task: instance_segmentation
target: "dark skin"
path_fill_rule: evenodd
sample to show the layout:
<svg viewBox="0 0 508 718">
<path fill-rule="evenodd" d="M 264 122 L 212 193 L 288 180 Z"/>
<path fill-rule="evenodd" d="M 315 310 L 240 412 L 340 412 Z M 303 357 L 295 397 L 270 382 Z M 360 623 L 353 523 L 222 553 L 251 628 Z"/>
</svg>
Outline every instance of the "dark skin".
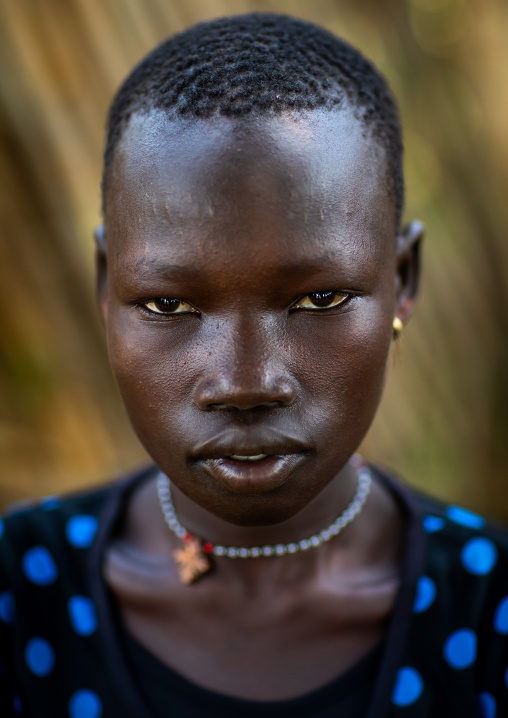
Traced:
<svg viewBox="0 0 508 718">
<path fill-rule="evenodd" d="M 156 464 L 171 478 L 177 517 L 192 532 L 212 542 L 240 546 L 288 543 L 314 534 L 333 522 L 354 496 L 357 478 L 349 460 L 370 426 L 381 396 L 395 317 L 408 321 L 418 289 L 420 225 L 414 223 L 397 236 L 393 199 L 387 191 L 385 155 L 348 106 L 341 110 L 245 119 L 169 120 L 158 113 L 133 118 L 116 151 L 106 198 L 105 227 L 97 231 L 98 290 L 113 370 L 134 427 Z M 131 633 L 164 662 L 198 684 L 226 694 L 257 700 L 289 699 L 320 687 L 353 665 L 383 638 L 398 589 L 404 525 L 390 493 L 375 482 L 363 512 L 338 537 L 316 549 L 284 557 L 240 560 L 214 558 L 215 570 L 190 586 L 181 585 L 171 553 L 180 543 L 164 523 L 152 480 L 137 489 L 105 557 L 104 576 Z"/>
</svg>

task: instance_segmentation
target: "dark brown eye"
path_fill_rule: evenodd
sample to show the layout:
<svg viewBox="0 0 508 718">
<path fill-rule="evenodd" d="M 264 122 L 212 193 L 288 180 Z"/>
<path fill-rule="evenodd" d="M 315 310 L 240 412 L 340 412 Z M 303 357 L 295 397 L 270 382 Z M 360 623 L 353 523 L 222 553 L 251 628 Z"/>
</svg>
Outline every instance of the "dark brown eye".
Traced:
<svg viewBox="0 0 508 718">
<path fill-rule="evenodd" d="M 197 311 L 188 303 L 178 299 L 158 298 L 146 302 L 142 305 L 145 309 L 154 314 L 165 315 L 189 313 L 194 313 Z"/>
<path fill-rule="evenodd" d="M 324 309 L 338 306 L 343 303 L 348 299 L 349 295 L 343 293 L 332 291 L 323 291 L 321 292 L 315 292 L 305 296 L 294 305 L 293 304 L 293 309 Z"/>
<path fill-rule="evenodd" d="M 332 303 L 335 293 L 331 291 L 327 292 L 318 292 L 308 295 L 310 300 L 315 306 L 320 307 L 327 307 Z"/>
</svg>

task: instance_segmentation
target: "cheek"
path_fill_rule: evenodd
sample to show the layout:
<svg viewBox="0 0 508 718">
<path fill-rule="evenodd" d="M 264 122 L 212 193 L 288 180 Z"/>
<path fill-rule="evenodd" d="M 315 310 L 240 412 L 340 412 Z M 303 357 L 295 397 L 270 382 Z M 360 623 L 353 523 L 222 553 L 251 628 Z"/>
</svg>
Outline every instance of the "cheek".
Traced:
<svg viewBox="0 0 508 718">
<path fill-rule="evenodd" d="M 294 372 L 300 372 L 299 381 L 308 391 L 308 406 L 313 406 L 313 411 L 321 414 L 321 421 L 327 416 L 334 419 L 334 424 L 340 423 L 342 432 L 350 427 L 352 431 L 365 430 L 369 427 L 381 398 L 391 340 L 391 320 L 389 312 L 372 312 L 372 316 L 366 319 L 364 313 L 353 311 L 340 317 L 320 318 L 306 322 L 306 326 L 301 328 L 301 341 L 296 343 L 299 347 L 299 359 L 294 365 Z"/>
<path fill-rule="evenodd" d="M 133 425 L 143 442 L 152 439 L 158 440 L 161 427 L 168 425 L 180 405 L 188 399 L 194 381 L 189 363 L 189 342 L 184 340 L 177 331 L 165 332 L 163 327 L 152 325 L 147 322 L 132 321 L 121 310 L 116 314 L 110 311 L 108 323 L 108 348 L 111 366 L 129 416 Z"/>
</svg>

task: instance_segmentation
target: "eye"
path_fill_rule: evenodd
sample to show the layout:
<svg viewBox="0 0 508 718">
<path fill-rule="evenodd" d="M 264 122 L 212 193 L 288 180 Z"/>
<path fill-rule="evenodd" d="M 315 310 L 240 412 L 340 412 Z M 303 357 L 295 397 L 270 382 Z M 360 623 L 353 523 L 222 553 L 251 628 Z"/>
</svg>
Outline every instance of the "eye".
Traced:
<svg viewBox="0 0 508 718">
<path fill-rule="evenodd" d="M 188 303 L 182 300 L 176 299 L 160 298 L 156 298 L 143 303 L 140 306 L 148 313 L 167 316 L 169 315 L 193 313 L 198 311 Z"/>
<path fill-rule="evenodd" d="M 321 291 L 308 294 L 293 305 L 291 309 L 308 309 L 313 310 L 333 308 L 345 303 L 350 299 L 350 295 L 334 291 Z"/>
</svg>

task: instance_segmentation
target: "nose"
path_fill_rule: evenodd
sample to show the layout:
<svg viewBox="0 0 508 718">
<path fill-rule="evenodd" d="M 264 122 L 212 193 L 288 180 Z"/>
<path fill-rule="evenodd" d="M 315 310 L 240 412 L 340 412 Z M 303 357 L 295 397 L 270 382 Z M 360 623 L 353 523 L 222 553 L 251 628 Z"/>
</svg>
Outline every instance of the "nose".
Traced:
<svg viewBox="0 0 508 718">
<path fill-rule="evenodd" d="M 254 329 L 250 322 L 241 327 L 236 327 L 212 341 L 206 366 L 194 389 L 194 403 L 200 410 L 228 409 L 249 410 L 257 407 L 274 408 L 291 406 L 297 398 L 297 382 L 290 373 L 282 358 L 282 344 L 276 337 L 277 332 L 265 326 Z"/>
</svg>

